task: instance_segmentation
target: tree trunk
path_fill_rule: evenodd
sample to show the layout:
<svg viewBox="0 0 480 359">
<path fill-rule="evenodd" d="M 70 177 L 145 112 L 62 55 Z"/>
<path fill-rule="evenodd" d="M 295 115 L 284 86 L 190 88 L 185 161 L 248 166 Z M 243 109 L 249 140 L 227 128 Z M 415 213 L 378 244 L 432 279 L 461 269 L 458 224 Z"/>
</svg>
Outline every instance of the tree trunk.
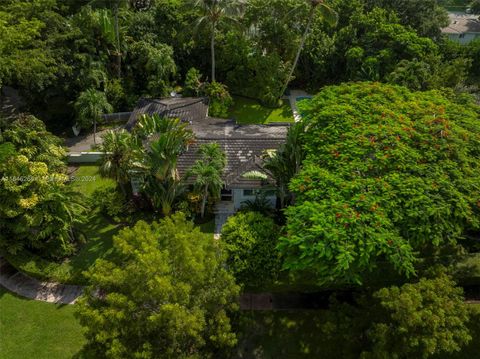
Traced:
<svg viewBox="0 0 480 359">
<path fill-rule="evenodd" d="M 94 118 L 94 145 L 96 145 L 96 132 L 97 122 L 96 118 Z"/>
<path fill-rule="evenodd" d="M 216 62 L 215 57 L 215 34 L 216 24 L 212 22 L 211 46 L 211 62 L 212 82 L 216 82 L 215 73 Z"/>
<path fill-rule="evenodd" d="M 313 5 L 310 11 L 308 20 L 307 25 L 303 34 L 302 39 L 300 44 L 293 64 L 292 65 L 290 72 L 280 94 L 279 98 L 281 98 L 286 90 L 296 68 L 299 60 L 299 58 L 303 49 L 310 29 L 314 14 L 315 10 L 315 6 L 314 8 Z"/>
<path fill-rule="evenodd" d="M 120 78 L 121 76 L 121 51 L 119 33 L 118 9 L 119 5 L 117 0 L 114 5 L 114 22 L 116 42 L 116 47 L 117 47 L 116 51 L 116 55 L 117 65 L 116 63 L 117 69 L 117 77 Z"/>
<path fill-rule="evenodd" d="M 206 185 L 204 189 L 204 194 L 202 199 L 201 210 L 201 218 L 204 218 L 205 212 L 206 203 L 208 195 L 208 185 Z"/>
</svg>

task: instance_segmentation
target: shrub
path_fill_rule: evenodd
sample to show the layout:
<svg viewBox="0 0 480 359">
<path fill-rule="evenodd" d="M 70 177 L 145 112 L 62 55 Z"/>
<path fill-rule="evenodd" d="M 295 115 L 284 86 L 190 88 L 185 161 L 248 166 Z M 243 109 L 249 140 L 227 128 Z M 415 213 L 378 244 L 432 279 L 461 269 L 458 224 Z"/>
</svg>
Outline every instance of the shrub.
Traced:
<svg viewBox="0 0 480 359">
<path fill-rule="evenodd" d="M 94 191 L 92 198 L 94 208 L 96 208 L 101 212 L 99 213 L 105 214 L 117 222 L 121 221 L 120 217 L 127 212 L 128 207 L 127 205 L 125 196 L 115 188 L 100 188 Z"/>
<path fill-rule="evenodd" d="M 190 68 L 187 73 L 186 76 L 185 81 L 185 85 L 183 91 L 183 95 L 186 96 L 193 96 L 195 97 L 200 95 L 202 85 L 201 78 L 202 76 L 200 72 L 195 68 Z"/>
<path fill-rule="evenodd" d="M 228 112 L 229 108 L 233 105 L 233 100 L 228 91 L 227 87 L 220 83 L 216 82 L 212 82 L 205 86 L 205 93 L 208 97 L 210 101 L 209 108 L 209 115 L 213 117 L 219 117 L 224 118 L 228 117 Z"/>
<path fill-rule="evenodd" d="M 257 285 L 264 284 L 276 278 L 280 267 L 280 259 L 276 247 L 279 229 L 273 220 L 257 212 L 239 212 L 234 216 L 230 217 L 222 229 L 221 237 L 228 255 L 227 264 L 236 277 L 238 281 L 244 284 Z"/>
</svg>

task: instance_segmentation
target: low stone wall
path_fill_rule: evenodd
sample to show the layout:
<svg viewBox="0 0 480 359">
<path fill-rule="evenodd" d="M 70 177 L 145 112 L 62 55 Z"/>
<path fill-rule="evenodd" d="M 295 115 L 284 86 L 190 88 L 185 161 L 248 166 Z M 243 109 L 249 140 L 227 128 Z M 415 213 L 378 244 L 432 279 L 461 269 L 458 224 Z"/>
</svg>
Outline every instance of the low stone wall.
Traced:
<svg viewBox="0 0 480 359">
<path fill-rule="evenodd" d="M 78 164 L 85 163 L 95 163 L 99 162 L 103 155 L 103 152 L 81 152 L 77 153 L 69 153 L 67 159 L 68 163 L 71 164 L 80 163 Z"/>
</svg>

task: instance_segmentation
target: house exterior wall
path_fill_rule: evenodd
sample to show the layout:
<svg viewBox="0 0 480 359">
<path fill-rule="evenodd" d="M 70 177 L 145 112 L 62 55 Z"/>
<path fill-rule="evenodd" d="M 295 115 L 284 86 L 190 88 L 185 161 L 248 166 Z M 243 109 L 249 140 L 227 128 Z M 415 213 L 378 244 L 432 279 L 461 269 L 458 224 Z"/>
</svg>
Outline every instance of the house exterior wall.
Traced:
<svg viewBox="0 0 480 359">
<path fill-rule="evenodd" d="M 232 189 L 233 196 L 234 208 L 236 210 L 240 209 L 243 203 L 244 202 L 249 200 L 254 201 L 256 196 L 253 189 Z M 272 207 L 276 207 L 276 195 L 274 194 L 272 195 L 267 195 L 266 198 L 269 202 Z"/>
<path fill-rule="evenodd" d="M 451 33 L 447 34 L 449 39 L 453 41 L 457 42 L 463 45 L 467 44 L 474 40 L 478 38 L 480 38 L 480 33 L 465 33 L 461 34 L 455 33 Z"/>
</svg>

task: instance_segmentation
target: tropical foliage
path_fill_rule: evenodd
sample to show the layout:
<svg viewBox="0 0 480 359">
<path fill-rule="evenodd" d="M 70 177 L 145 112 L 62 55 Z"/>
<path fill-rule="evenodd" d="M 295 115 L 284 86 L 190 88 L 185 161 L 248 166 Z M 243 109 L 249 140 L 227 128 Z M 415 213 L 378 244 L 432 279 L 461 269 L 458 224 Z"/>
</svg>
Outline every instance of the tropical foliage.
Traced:
<svg viewBox="0 0 480 359">
<path fill-rule="evenodd" d="M 221 190 L 224 184 L 222 177 L 223 171 L 226 165 L 226 156 L 225 154 L 217 143 L 213 143 L 200 145 L 198 152 L 200 158 L 192 167 L 186 177 L 194 177 L 194 187 L 197 192 L 200 193 L 202 199 L 201 204 L 200 212 L 202 219 L 204 216 L 206 203 L 209 196 L 214 199 L 218 199 Z"/>
<path fill-rule="evenodd" d="M 73 227 L 83 221 L 86 208 L 84 200 L 80 194 L 71 190 L 66 184 L 69 178 L 66 174 L 66 167 L 64 163 L 65 151 L 59 146 L 60 142 L 58 138 L 47 132 L 43 123 L 32 117 L 25 117 L 14 121 L 3 133 L 0 143 L 0 246 L 10 253 L 14 254 L 25 249 L 36 251 L 46 256 L 55 257 L 60 257 L 73 252 L 75 248 L 76 238 Z"/>
<path fill-rule="evenodd" d="M 272 219 L 256 212 L 240 212 L 228 219 L 221 232 L 221 240 L 224 244 L 228 256 L 227 261 L 228 268 L 233 272 L 238 281 L 246 286 L 264 285 L 267 284 L 276 278 L 279 272 L 281 263 L 279 253 L 276 249 L 277 242 L 280 231 L 278 227 Z"/>
<path fill-rule="evenodd" d="M 430 254 L 443 245 L 456 243 L 468 229 L 478 229 L 480 224 L 480 209 L 478 202 L 480 177 L 479 156 L 480 141 L 479 108 L 471 103 L 458 103 L 437 92 L 413 93 L 404 88 L 373 83 L 360 83 L 326 88 L 305 106 L 303 122 L 307 129 L 304 138 L 306 157 L 299 174 L 291 181 L 290 189 L 296 196 L 295 205 L 286 209 L 288 236 L 282 239 L 281 249 L 286 256 L 286 267 L 293 270 L 313 269 L 321 281 L 345 280 L 358 282 L 364 272 L 373 269 L 377 261 L 387 261 L 400 272 L 410 276 L 415 273 L 415 260 L 419 253 Z"/>
<path fill-rule="evenodd" d="M 114 238 L 115 257 L 113 261 L 99 260 L 89 274 L 91 284 L 79 305 L 79 319 L 86 328 L 87 350 L 90 355 L 97 358 L 210 358 L 222 356 L 222 350 L 236 344 L 236 338 L 230 326 L 229 312 L 237 308 L 233 301 L 239 291 L 231 274 L 225 271 L 221 249 L 213 237 L 202 233 L 181 215 L 177 214 L 158 223 L 149 224 L 140 221 L 132 228 L 125 229 Z"/>
<path fill-rule="evenodd" d="M 419 358 L 448 357 L 462 349 L 472 338 L 468 326 L 470 311 L 464 300 L 462 289 L 457 287 L 450 277 L 441 272 L 421 279 L 417 282 L 383 288 L 370 295 L 364 296 L 355 307 L 345 303 L 334 302 L 323 323 L 321 333 L 337 349 L 336 354 L 342 357 L 383 358 Z"/>
</svg>

